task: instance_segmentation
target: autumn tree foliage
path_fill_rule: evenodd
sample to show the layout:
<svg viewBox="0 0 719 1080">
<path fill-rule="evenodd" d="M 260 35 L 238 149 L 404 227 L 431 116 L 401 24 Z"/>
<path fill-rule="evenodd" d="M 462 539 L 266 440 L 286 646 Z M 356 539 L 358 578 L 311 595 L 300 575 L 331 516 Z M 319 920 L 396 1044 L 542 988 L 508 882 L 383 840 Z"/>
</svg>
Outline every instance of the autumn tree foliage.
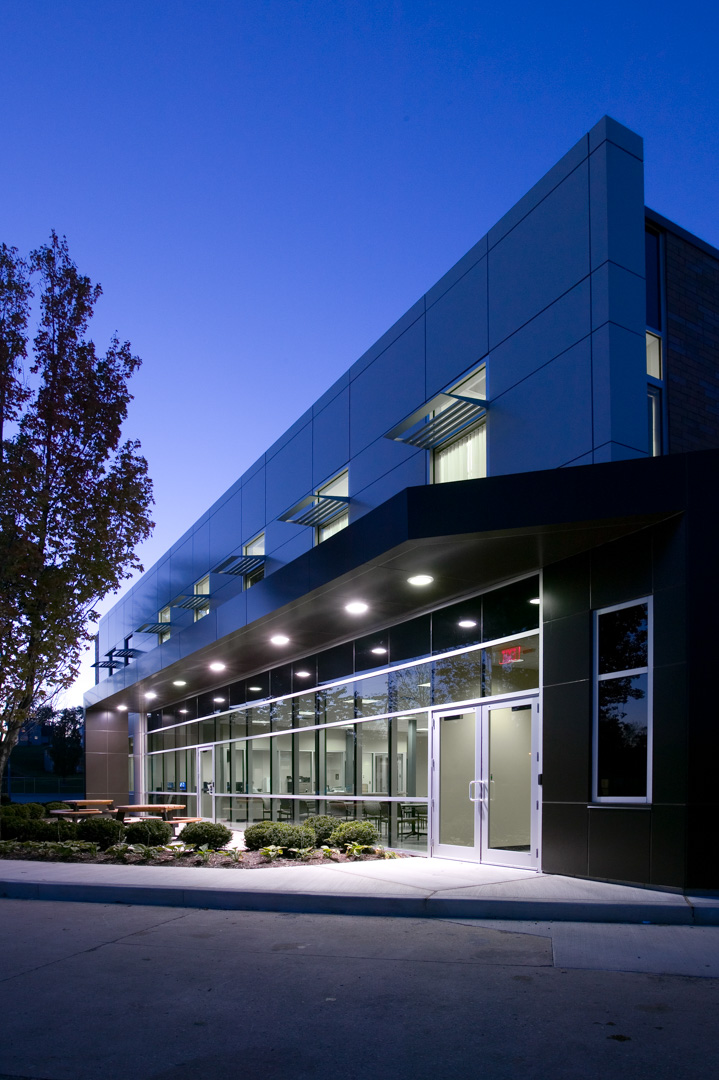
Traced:
<svg viewBox="0 0 719 1080">
<path fill-rule="evenodd" d="M 134 549 L 150 532 L 151 483 L 138 441 L 121 441 L 130 395 L 127 383 L 142 362 L 115 336 L 104 355 L 98 355 L 86 329 L 102 289 L 80 273 L 70 257 L 66 240 L 52 233 L 49 242 L 23 259 L 16 249 L 0 243 L 0 776 L 22 726 L 32 712 L 75 679 L 83 645 L 92 635 L 95 605 L 140 566 Z M 38 300 L 38 327 L 31 342 L 28 333 L 34 294 Z"/>
</svg>

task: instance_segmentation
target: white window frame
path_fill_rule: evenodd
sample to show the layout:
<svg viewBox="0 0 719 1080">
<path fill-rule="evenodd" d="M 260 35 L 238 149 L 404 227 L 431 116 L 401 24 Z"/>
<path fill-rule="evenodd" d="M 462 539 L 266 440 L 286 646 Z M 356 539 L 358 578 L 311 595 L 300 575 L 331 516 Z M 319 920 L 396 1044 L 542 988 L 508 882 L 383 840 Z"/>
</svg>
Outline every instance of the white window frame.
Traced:
<svg viewBox="0 0 719 1080">
<path fill-rule="evenodd" d="M 243 555 L 266 555 L 266 541 L 265 532 L 263 531 L 258 534 L 250 541 L 243 546 Z M 264 566 L 243 576 L 243 588 L 247 590 L 264 579 Z M 262 541 L 262 551 L 256 551 L 250 550 L 258 545 Z M 262 571 L 262 577 L 258 578 L 257 575 L 260 568 Z"/>
<path fill-rule="evenodd" d="M 593 726 L 592 749 L 592 803 L 596 805 L 606 804 L 633 805 L 648 805 L 652 803 L 653 744 L 653 597 L 649 595 L 619 604 L 595 610 L 593 614 Z M 646 796 L 601 796 L 598 789 L 599 707 L 599 682 L 620 678 L 627 678 L 643 674 L 647 674 L 647 769 Z M 647 666 L 601 674 L 599 674 L 599 619 L 603 614 L 647 604 Z"/>
<path fill-rule="evenodd" d="M 349 524 L 349 504 L 346 510 L 340 512 L 333 518 L 323 524 L 315 527 L 315 545 L 318 545 L 348 526 Z M 315 496 L 318 502 L 321 496 L 327 494 L 327 488 L 331 488 L 340 478 L 346 477 L 347 481 L 347 497 L 349 497 L 349 468 L 345 467 L 337 473 L 329 480 L 315 489 Z M 343 518 L 346 518 L 346 523 L 334 532 L 327 536 L 322 535 L 325 530 Z"/>
<path fill-rule="evenodd" d="M 210 614 L 210 577 L 208 573 L 194 585 L 193 589 L 194 595 L 207 596 L 207 603 L 206 607 L 198 608 L 194 609 L 194 622 L 198 621 Z"/>
</svg>

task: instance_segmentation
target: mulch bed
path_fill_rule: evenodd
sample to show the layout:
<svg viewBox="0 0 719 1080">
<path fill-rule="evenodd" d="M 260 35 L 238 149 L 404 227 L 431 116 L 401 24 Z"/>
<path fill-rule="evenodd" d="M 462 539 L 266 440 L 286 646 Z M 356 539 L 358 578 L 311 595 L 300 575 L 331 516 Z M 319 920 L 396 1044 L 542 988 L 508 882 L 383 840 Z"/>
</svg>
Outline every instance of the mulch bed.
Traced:
<svg viewBox="0 0 719 1080">
<path fill-rule="evenodd" d="M 234 870 L 249 870 L 259 868 L 331 865 L 338 863 L 373 861 L 385 861 L 381 855 L 369 854 L 361 854 L 354 858 L 339 853 L 328 859 L 321 852 L 305 860 L 292 858 L 279 857 L 271 861 L 266 859 L 259 851 L 242 851 L 242 861 L 237 862 L 219 853 L 212 853 L 206 861 L 198 855 L 190 855 L 179 857 L 167 855 L 146 859 L 139 855 L 128 854 L 125 858 L 118 858 L 100 853 L 94 855 L 78 853 L 69 858 L 48 856 L 42 856 L 34 852 L 20 852 L 12 854 L 11 859 L 31 861 L 50 861 L 92 864 L 198 867 L 220 868 Z M 397 858 L 409 858 L 413 856 L 398 853 Z"/>
</svg>

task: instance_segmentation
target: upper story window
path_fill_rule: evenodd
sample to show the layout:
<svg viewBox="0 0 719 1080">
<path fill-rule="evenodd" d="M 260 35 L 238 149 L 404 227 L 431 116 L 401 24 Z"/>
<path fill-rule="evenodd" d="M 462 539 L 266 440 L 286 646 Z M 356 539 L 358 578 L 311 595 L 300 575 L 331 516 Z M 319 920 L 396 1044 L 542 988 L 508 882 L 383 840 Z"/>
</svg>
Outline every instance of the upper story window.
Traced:
<svg viewBox="0 0 719 1080">
<path fill-rule="evenodd" d="M 648 428 L 648 448 L 651 456 L 660 456 L 664 451 L 665 409 L 663 340 L 662 297 L 662 248 L 660 235 L 652 229 L 647 228 L 645 232 L 646 320 L 646 345 Z"/>
<path fill-rule="evenodd" d="M 324 499 L 334 498 L 347 499 L 349 494 L 348 471 L 345 470 L 331 481 L 317 489 L 317 503 L 321 504 Z M 349 523 L 349 511 L 346 507 L 329 520 L 317 526 L 316 531 L 316 542 L 320 543 L 345 528 Z"/>
<path fill-rule="evenodd" d="M 243 554 L 246 556 L 265 556 L 265 536 L 264 531 L 248 543 L 243 546 Z M 244 575 L 244 588 L 248 589 L 264 579 L 264 563 Z"/>
<path fill-rule="evenodd" d="M 595 667 L 593 799 L 598 802 L 649 802 L 651 798 L 652 674 L 652 647 L 651 598 L 639 600 L 595 612 Z"/>
<path fill-rule="evenodd" d="M 482 418 L 475 426 L 436 448 L 433 453 L 433 479 L 436 484 L 469 479 L 484 478 L 487 474 L 486 419 Z M 485 402 L 487 392 L 486 365 L 482 365 L 475 373 L 452 389 L 451 393 L 461 399 L 469 399 Z M 441 405 L 433 412 L 436 417 L 452 405 Z"/>
<path fill-rule="evenodd" d="M 194 621 L 196 622 L 209 614 L 210 610 L 209 598 L 210 590 L 210 579 L 208 574 L 194 585 L 194 596 L 208 596 L 207 603 L 194 608 Z"/>
<path fill-rule="evenodd" d="M 171 622 L 171 609 L 169 606 L 160 610 L 158 614 L 158 623 L 162 624 Z M 158 643 L 161 644 L 170 639 L 171 633 L 169 626 L 168 629 L 160 631 L 158 635 Z"/>
</svg>

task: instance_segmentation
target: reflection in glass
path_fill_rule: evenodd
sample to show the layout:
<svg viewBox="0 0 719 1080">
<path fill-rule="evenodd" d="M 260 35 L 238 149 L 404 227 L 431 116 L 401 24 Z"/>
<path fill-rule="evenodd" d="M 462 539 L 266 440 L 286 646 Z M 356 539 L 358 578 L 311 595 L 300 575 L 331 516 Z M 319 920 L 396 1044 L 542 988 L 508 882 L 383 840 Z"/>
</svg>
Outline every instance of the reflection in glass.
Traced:
<svg viewBox="0 0 719 1080">
<path fill-rule="evenodd" d="M 648 605 L 644 603 L 600 614 L 598 618 L 599 674 L 623 671 L 648 666 Z"/>
<path fill-rule="evenodd" d="M 286 698 L 273 703 L 271 707 L 272 719 L 272 731 L 290 730 L 293 726 L 293 702 L 291 698 Z"/>
<path fill-rule="evenodd" d="M 539 606 L 532 604 L 531 600 L 539 596 L 539 577 L 535 576 L 492 591 L 484 594 L 482 598 L 483 612 L 483 640 L 488 641 L 539 628 Z"/>
<path fill-rule="evenodd" d="M 317 694 L 318 703 L 319 723 L 329 723 L 340 722 L 354 719 L 354 682 L 329 688 Z"/>
<path fill-rule="evenodd" d="M 248 734 L 252 735 L 269 734 L 270 730 L 271 713 L 270 704 L 265 705 L 254 706 L 246 710 L 247 716 Z"/>
<path fill-rule="evenodd" d="M 479 698 L 482 694 L 482 653 L 478 650 L 473 652 L 450 657 L 444 660 L 439 660 L 434 663 L 433 701 L 435 705 Z"/>
<path fill-rule="evenodd" d="M 392 790 L 392 795 L 427 796 L 428 792 L 428 721 L 427 714 L 415 714 L 411 716 L 395 718 L 391 721 L 396 730 L 397 764 L 397 788 Z"/>
<path fill-rule="evenodd" d="M 371 721 L 357 725 L 357 740 L 360 748 L 362 765 L 361 794 L 389 794 L 389 723 L 387 719 Z"/>
<path fill-rule="evenodd" d="M 354 774 L 355 740 L 354 724 L 341 727 L 329 728 L 321 734 L 324 747 L 325 791 L 329 794 L 336 794 L 340 793 L 355 794 Z"/>
<path fill-rule="evenodd" d="M 151 756 L 148 763 L 149 767 L 148 789 L 151 791 L 164 791 L 164 754 L 157 754 Z"/>
<path fill-rule="evenodd" d="M 598 796 L 603 797 L 645 797 L 647 793 L 647 740 L 648 718 L 647 702 L 648 674 L 631 677 L 600 680 L 598 686 Z"/>
<path fill-rule="evenodd" d="M 484 695 L 489 696 L 537 688 L 539 684 L 539 638 L 535 636 L 516 640 L 503 645 L 499 645 L 482 651 L 484 666 Z"/>
<path fill-rule="evenodd" d="M 356 717 L 362 717 L 374 716 L 388 711 L 388 676 L 387 673 L 358 681 L 355 685 L 356 691 Z"/>
<path fill-rule="evenodd" d="M 403 670 L 390 672 L 391 711 L 399 711 L 429 707 L 431 703 L 431 664 L 422 664 Z"/>
<path fill-rule="evenodd" d="M 317 724 L 316 703 L 316 694 L 313 692 L 297 696 L 293 701 L 294 727 L 309 727 Z"/>
</svg>

